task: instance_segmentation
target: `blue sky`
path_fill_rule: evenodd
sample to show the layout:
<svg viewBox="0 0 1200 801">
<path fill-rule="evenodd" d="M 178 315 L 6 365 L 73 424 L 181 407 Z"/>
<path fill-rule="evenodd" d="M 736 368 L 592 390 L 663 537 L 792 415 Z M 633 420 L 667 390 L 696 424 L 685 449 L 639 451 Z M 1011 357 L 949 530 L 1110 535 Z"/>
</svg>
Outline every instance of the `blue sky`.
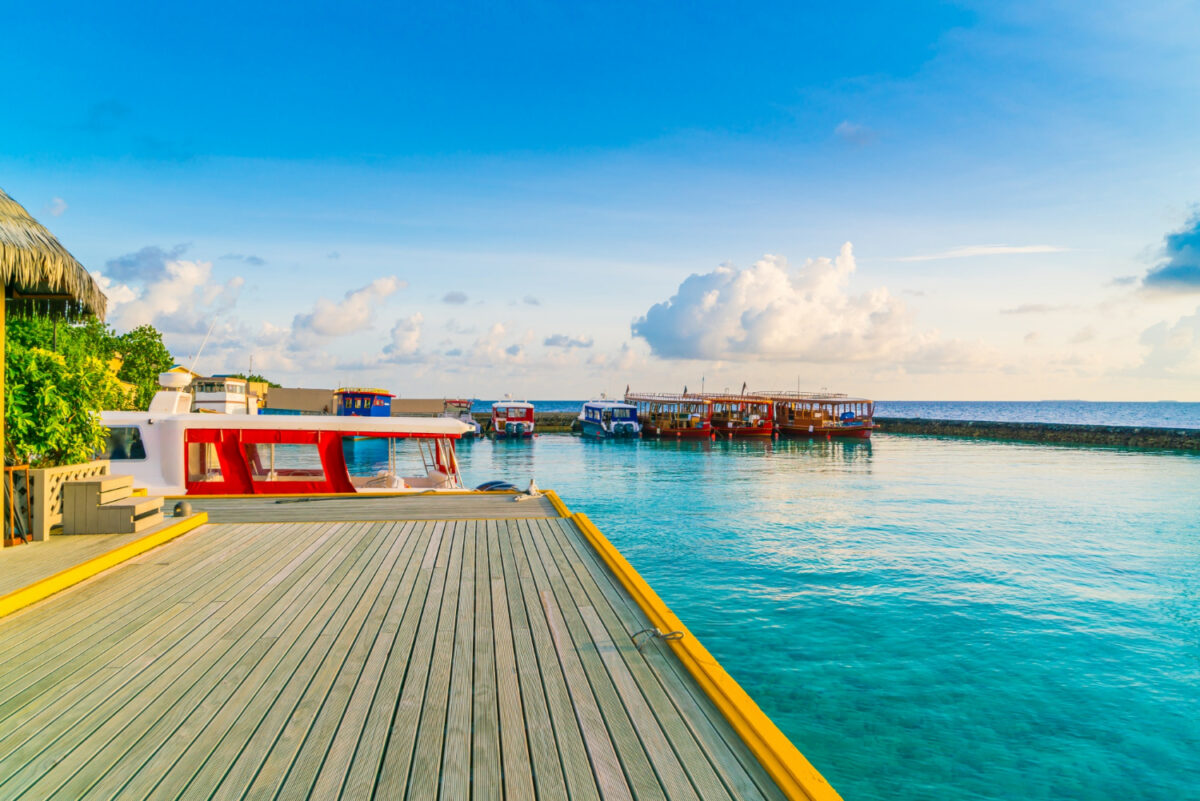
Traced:
<svg viewBox="0 0 1200 801">
<path fill-rule="evenodd" d="M 452 9 L 359 4 L 125 5 L 117 12 L 80 3 L 43 3 L 7 11 L 0 57 L 6 76 L 0 142 L 0 184 L 41 219 L 109 286 L 118 327 L 154 321 L 181 358 L 193 354 L 211 325 L 201 370 L 260 368 L 288 384 L 381 383 L 407 395 L 455 393 L 567 398 L 634 387 L 673 389 L 685 383 L 825 386 L 887 398 L 1059 398 L 1200 400 L 1200 283 L 1195 216 L 1200 190 L 1195 130 L 1200 129 L 1200 13 L 1185 4 L 856 4 L 850 12 L 830 5 L 461 4 Z"/>
</svg>

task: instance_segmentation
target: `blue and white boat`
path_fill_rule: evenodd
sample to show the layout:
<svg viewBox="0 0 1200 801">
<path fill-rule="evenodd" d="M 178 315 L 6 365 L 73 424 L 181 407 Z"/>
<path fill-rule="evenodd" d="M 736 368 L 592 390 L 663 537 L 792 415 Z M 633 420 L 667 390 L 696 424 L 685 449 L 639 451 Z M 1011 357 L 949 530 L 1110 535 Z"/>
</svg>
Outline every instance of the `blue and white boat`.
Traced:
<svg viewBox="0 0 1200 801">
<path fill-rule="evenodd" d="M 603 399 L 584 402 L 579 417 L 583 435 L 602 439 L 617 438 L 634 438 L 640 436 L 641 428 L 637 414 L 637 407 L 632 404 Z"/>
</svg>

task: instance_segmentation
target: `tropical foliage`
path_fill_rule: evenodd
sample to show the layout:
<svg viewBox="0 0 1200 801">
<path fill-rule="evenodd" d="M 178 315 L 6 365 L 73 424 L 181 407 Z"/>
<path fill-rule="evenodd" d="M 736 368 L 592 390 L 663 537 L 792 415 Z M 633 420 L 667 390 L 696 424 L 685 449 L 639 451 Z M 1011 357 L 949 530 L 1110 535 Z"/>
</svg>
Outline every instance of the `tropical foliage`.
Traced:
<svg viewBox="0 0 1200 801">
<path fill-rule="evenodd" d="M 5 370 L 5 458 L 8 463 L 48 466 L 86 462 L 102 447 L 106 433 L 97 413 L 104 409 L 145 409 L 157 386 L 157 374 L 170 368 L 172 361 L 158 330 L 145 325 L 121 335 L 94 318 L 75 325 L 32 314 L 10 318 L 6 327 Z M 110 368 L 116 355 L 123 359 L 116 375 Z"/>
</svg>

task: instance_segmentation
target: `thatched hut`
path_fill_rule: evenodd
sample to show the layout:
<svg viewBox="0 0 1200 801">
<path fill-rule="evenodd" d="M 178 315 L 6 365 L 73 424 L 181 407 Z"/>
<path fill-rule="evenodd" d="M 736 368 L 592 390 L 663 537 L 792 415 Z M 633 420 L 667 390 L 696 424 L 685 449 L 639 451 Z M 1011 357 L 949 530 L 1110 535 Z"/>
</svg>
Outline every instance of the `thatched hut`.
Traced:
<svg viewBox="0 0 1200 801">
<path fill-rule="evenodd" d="M 0 277 L 3 281 L 5 299 L 46 304 L 47 308 L 74 313 L 92 313 L 103 320 L 106 309 L 106 298 L 91 275 L 46 228 L 34 219 L 25 209 L 0 188 Z"/>
<path fill-rule="evenodd" d="M 0 454 L 5 453 L 3 419 L 4 397 L 4 322 L 8 305 L 31 305 L 50 313 L 74 315 L 91 313 L 103 319 L 106 311 L 106 298 L 91 275 L 50 232 L 30 215 L 27 210 L 0 188 L 0 276 L 3 286 L 3 301 L 0 305 Z M 0 520 L 6 520 L 4 502 L 0 499 Z"/>
</svg>

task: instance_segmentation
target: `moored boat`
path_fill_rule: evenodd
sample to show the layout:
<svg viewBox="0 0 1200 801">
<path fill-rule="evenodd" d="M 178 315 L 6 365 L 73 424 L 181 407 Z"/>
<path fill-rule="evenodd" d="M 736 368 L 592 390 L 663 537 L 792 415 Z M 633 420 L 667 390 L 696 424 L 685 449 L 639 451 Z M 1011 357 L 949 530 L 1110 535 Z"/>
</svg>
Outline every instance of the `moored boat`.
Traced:
<svg viewBox="0 0 1200 801">
<path fill-rule="evenodd" d="M 458 421 L 435 418 L 376 417 L 353 415 L 271 415 L 191 413 L 192 397 L 185 389 L 189 378 L 173 372 L 160 375 L 163 385 L 146 412 L 101 412 L 101 420 L 109 430 L 108 444 L 101 457 L 113 461 L 121 472 L 133 475 L 136 486 L 148 488 L 151 495 L 184 495 L 319 494 L 447 490 L 463 488 L 454 446 L 468 426 Z M 350 475 L 343 448 L 351 438 L 384 440 L 388 442 L 387 469 L 368 476 Z M 411 464 L 413 475 L 401 475 L 398 464 Z M 398 449 L 405 440 L 412 445 Z"/>
<path fill-rule="evenodd" d="M 638 420 L 638 408 L 633 404 L 603 399 L 584 402 L 578 418 L 583 435 L 602 439 L 621 438 L 630 438 L 639 436 L 642 427 Z"/>
<path fill-rule="evenodd" d="M 709 438 L 713 436 L 711 425 L 711 401 L 695 395 L 681 395 L 657 393 L 627 393 L 624 401 L 636 407 L 643 437 Z"/>
<path fill-rule="evenodd" d="M 535 427 L 533 404 L 523 401 L 504 400 L 493 403 L 492 408 L 492 426 L 494 434 L 497 438 L 528 438 L 533 436 Z"/>
<path fill-rule="evenodd" d="M 707 394 L 701 396 L 711 402 L 711 422 L 713 433 L 718 436 L 733 437 L 772 437 L 775 432 L 774 421 L 774 405 L 770 398 L 753 395 Z"/>
<path fill-rule="evenodd" d="M 473 401 L 469 399 L 444 399 L 443 411 L 438 417 L 457 420 L 472 428 L 464 436 L 469 437 L 478 436 L 481 432 L 481 425 L 476 421 L 471 412 Z"/>
<path fill-rule="evenodd" d="M 774 405 L 775 426 L 782 435 L 801 437 L 832 437 L 869 438 L 873 427 L 874 402 L 868 399 L 852 397 L 842 394 L 820 392 L 762 391 L 754 394 L 771 400 Z"/>
<path fill-rule="evenodd" d="M 382 389 L 374 388 L 340 388 L 334 392 L 336 416 L 391 417 L 391 401 L 394 395 Z"/>
</svg>

